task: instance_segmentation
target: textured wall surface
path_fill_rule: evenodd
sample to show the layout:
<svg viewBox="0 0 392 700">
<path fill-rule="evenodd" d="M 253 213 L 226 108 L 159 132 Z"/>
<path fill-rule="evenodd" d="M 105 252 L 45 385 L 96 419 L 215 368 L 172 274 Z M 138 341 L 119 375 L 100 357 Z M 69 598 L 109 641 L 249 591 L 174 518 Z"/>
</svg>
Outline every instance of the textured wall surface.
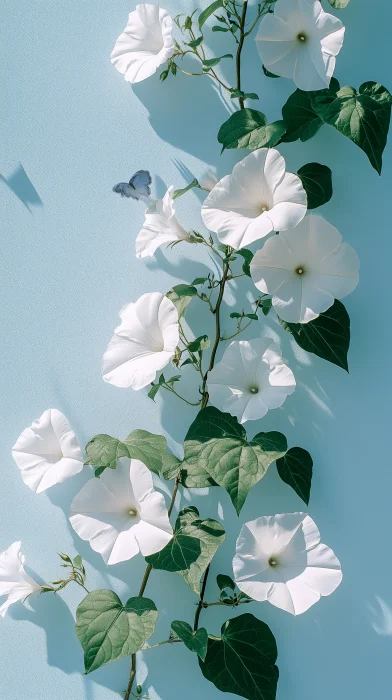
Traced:
<svg viewBox="0 0 392 700">
<path fill-rule="evenodd" d="M 207 256 L 197 264 L 194 246 L 180 246 L 146 263 L 135 260 L 134 241 L 143 219 L 143 207 L 115 196 L 111 186 L 141 167 L 152 170 L 154 193 L 161 197 L 166 185 L 184 186 L 191 175 L 201 176 L 207 165 L 216 167 L 220 176 L 229 171 L 240 154 L 220 154 L 215 135 L 229 109 L 208 79 L 179 77 L 162 85 L 157 76 L 131 89 L 109 63 L 110 51 L 133 6 L 124 0 L 100 2 L 73 0 L 3 0 L 1 40 L 5 58 L 0 65 L 6 120 L 1 119 L 0 198 L 2 213 L 0 295 L 2 316 L 0 397 L 1 409 L 0 551 L 21 538 L 30 572 L 42 581 L 58 578 L 57 551 L 80 552 L 87 563 L 89 588 L 114 587 L 125 598 L 137 591 L 144 567 L 142 557 L 110 568 L 71 529 L 68 518 L 70 500 L 88 477 L 87 471 L 39 496 L 25 487 L 9 452 L 19 433 L 48 407 L 57 407 L 67 415 L 83 445 L 95 433 L 106 432 L 122 437 L 136 427 L 164 433 L 177 451 L 194 414 L 166 397 L 152 404 L 145 392 L 122 391 L 101 381 L 100 359 L 114 328 L 121 306 L 148 291 L 167 290 L 178 281 L 189 281 L 212 265 Z M 293 347 L 270 316 L 261 331 L 281 335 L 285 355 L 296 375 L 299 388 L 280 410 L 247 427 L 251 435 L 265 428 L 285 431 L 291 445 L 300 443 L 314 455 L 315 473 L 309 512 L 320 527 L 323 541 L 329 544 L 343 562 L 344 580 L 339 590 L 296 619 L 266 603 L 246 608 L 270 625 L 278 641 L 281 676 L 277 700 L 384 699 L 389 695 L 392 648 L 392 558 L 389 544 L 391 527 L 390 398 L 392 390 L 390 350 L 391 254 L 390 225 L 392 150 L 387 148 L 381 181 L 361 150 L 327 126 L 312 141 L 282 147 L 290 171 L 314 160 L 333 168 L 335 195 L 321 211 L 356 249 L 361 259 L 361 284 L 345 302 L 353 323 L 349 374 Z M 73 617 L 82 592 L 75 585 L 61 597 L 47 596 L 32 601 L 33 611 L 15 605 L 0 623 L 1 697 L 5 700 L 114 700 L 127 683 L 128 659 L 84 677 L 82 652 L 73 631 Z M 345 43 L 337 64 L 336 75 L 344 85 L 376 80 L 391 88 L 390 44 L 391 4 L 354 0 L 340 16 L 347 27 Z M 203 516 L 221 517 L 229 535 L 218 556 L 213 573 L 227 573 L 241 523 L 262 514 L 302 510 L 302 501 L 278 479 L 274 467 L 251 493 L 238 521 L 226 492 L 216 490 L 193 497 Z M 178 698 L 219 700 L 221 693 L 201 677 L 196 661 L 185 648 L 167 647 L 147 653 L 138 669 L 152 700 Z M 161 612 L 154 641 L 164 639 L 172 619 L 190 619 L 195 598 L 178 575 L 152 575 L 147 591 Z M 260 94 L 260 107 L 271 121 L 280 117 L 280 107 L 295 87 L 290 81 L 265 79 L 253 40 L 245 51 L 245 88 Z M 200 199 L 192 193 L 178 203 L 178 214 L 185 226 L 200 226 Z M 203 613 L 202 623 L 215 635 L 226 618 L 224 610 Z M 194 8 L 190 0 L 168 0 L 165 5 L 172 15 Z M 206 328 L 197 306 L 188 317 L 197 334 Z M 213 576 L 206 599 L 216 596 Z M 226 77 L 232 69 L 230 60 L 223 65 Z M 225 38 L 219 37 L 220 47 L 226 49 Z"/>
</svg>

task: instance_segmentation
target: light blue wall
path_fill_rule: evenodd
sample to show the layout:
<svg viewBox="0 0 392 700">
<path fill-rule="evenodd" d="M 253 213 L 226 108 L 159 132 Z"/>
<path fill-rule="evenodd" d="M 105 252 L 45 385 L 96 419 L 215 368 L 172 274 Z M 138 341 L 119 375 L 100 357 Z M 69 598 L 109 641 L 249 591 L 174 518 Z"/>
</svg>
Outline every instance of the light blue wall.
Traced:
<svg viewBox="0 0 392 700">
<path fill-rule="evenodd" d="M 206 164 L 217 167 L 220 176 L 229 171 L 238 154 L 220 155 L 215 136 L 228 111 L 208 78 L 168 80 L 163 86 L 156 77 L 132 89 L 110 65 L 110 51 L 133 6 L 125 0 L 67 0 L 3 0 L 2 11 L 0 81 L 3 88 L 0 161 L 0 202 L 2 211 L 0 296 L 2 309 L 0 401 L 1 409 L 0 551 L 20 538 L 32 573 L 50 581 L 59 576 L 56 551 L 80 552 L 86 560 L 90 588 L 113 586 L 124 598 L 137 592 L 143 569 L 142 558 L 111 568 L 72 532 L 67 519 L 70 501 L 87 477 L 85 473 L 39 496 L 24 486 L 9 453 L 18 434 L 48 407 L 57 407 L 69 417 L 82 444 L 99 431 L 124 436 L 135 427 L 166 432 L 173 448 L 180 444 L 194 413 L 166 398 L 153 405 L 144 392 L 124 391 L 103 383 L 100 374 L 101 357 L 123 304 L 148 291 L 167 290 L 177 281 L 188 281 L 211 265 L 206 257 L 202 266 L 186 256 L 197 253 L 190 245 L 158 254 L 156 263 L 136 261 L 133 243 L 143 219 L 143 208 L 112 195 L 111 186 L 143 166 L 154 174 L 154 192 L 162 196 L 165 185 L 184 186 L 190 173 L 201 176 Z M 335 195 L 323 212 L 361 256 L 361 284 L 346 304 L 352 319 L 351 374 L 292 348 L 288 336 L 282 338 L 286 357 L 296 373 L 299 387 L 281 410 L 270 412 L 265 420 L 250 426 L 251 433 L 266 429 L 283 430 L 291 443 L 305 446 L 314 456 L 315 474 L 309 511 L 344 565 L 344 582 L 337 592 L 297 619 L 265 603 L 247 608 L 270 625 L 278 641 L 281 676 L 277 700 L 383 700 L 389 697 L 392 650 L 392 601 L 390 413 L 391 379 L 391 148 L 386 151 L 383 177 L 380 181 L 363 152 L 327 126 L 309 143 L 282 147 L 291 171 L 312 160 L 333 168 Z M 114 700 L 127 684 L 128 659 L 83 678 L 82 652 L 73 632 L 73 617 L 81 595 L 76 586 L 61 597 L 44 596 L 33 602 L 34 613 L 18 604 L 0 624 L 1 696 L 5 700 Z M 390 41 L 391 3 L 354 0 L 340 16 L 348 27 L 336 74 L 343 85 L 375 80 L 391 87 Z M 277 478 L 275 466 L 249 496 L 238 523 L 226 493 L 217 490 L 194 498 L 203 516 L 222 516 L 228 535 L 213 571 L 227 573 L 240 524 L 259 515 L 302 509 L 301 500 Z M 184 649 L 166 647 L 148 654 L 148 685 L 152 700 L 220 698 L 222 694 L 200 676 L 196 660 Z M 147 589 L 162 613 L 154 640 L 165 639 L 171 619 L 192 619 L 195 599 L 178 575 L 153 575 Z M 260 107 L 271 121 L 280 117 L 280 107 L 294 88 L 290 81 L 265 79 L 252 41 L 245 53 L 245 88 L 260 93 Z M 193 194 L 177 205 L 184 225 L 200 226 L 200 200 Z M 204 613 L 202 622 L 216 634 L 227 615 L 221 611 Z M 174 14 L 194 8 L 190 0 L 169 0 L 165 7 Z M 197 333 L 206 329 L 195 308 L 189 318 Z M 283 335 L 271 317 L 265 329 Z M 215 597 L 213 576 L 206 597 Z M 232 68 L 229 61 L 223 65 L 227 79 Z M 141 681 L 147 670 L 141 663 Z"/>
</svg>

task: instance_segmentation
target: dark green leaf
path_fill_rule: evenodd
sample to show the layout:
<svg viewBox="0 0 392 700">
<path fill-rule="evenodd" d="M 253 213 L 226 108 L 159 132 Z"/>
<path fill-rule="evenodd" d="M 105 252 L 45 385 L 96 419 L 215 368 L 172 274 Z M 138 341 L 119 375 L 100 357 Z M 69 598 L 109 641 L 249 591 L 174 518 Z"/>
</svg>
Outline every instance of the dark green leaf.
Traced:
<svg viewBox="0 0 392 700">
<path fill-rule="evenodd" d="M 333 306 L 314 320 L 305 324 L 301 324 L 287 323 L 279 319 L 283 328 L 292 334 L 298 345 L 306 351 L 311 352 L 326 360 L 339 366 L 348 371 L 347 355 L 350 343 L 350 318 L 343 304 L 336 299 Z"/>
<path fill-rule="evenodd" d="M 322 121 L 313 109 L 311 99 L 311 93 L 302 91 L 297 89 L 288 99 L 282 109 L 283 120 L 286 127 L 286 132 L 281 140 L 284 142 L 291 142 L 299 139 L 304 142 L 308 140 L 314 136 L 322 125 Z"/>
<path fill-rule="evenodd" d="M 97 590 L 88 594 L 77 608 L 76 617 L 76 633 L 84 651 L 85 672 L 89 673 L 106 664 L 137 652 L 142 648 L 153 632 L 158 614 L 155 604 L 150 599 L 143 597 L 130 598 L 124 606 L 116 594 L 110 590 Z"/>
<path fill-rule="evenodd" d="M 152 383 L 151 386 L 150 390 L 148 392 L 148 397 L 153 400 L 155 400 L 155 397 L 156 395 L 159 391 L 161 387 L 162 386 L 158 383 L 156 384 Z M 97 471 L 99 470 L 96 470 L 96 477 L 97 475 Z M 103 470 L 104 470 L 104 468 L 100 468 Z"/>
<path fill-rule="evenodd" d="M 204 351 L 210 347 L 210 341 L 207 335 L 203 335 L 192 341 L 190 342 L 187 347 L 192 352 Z"/>
<path fill-rule="evenodd" d="M 223 145 L 221 150 L 239 148 L 246 148 L 251 150 L 255 150 L 264 147 L 271 147 L 277 144 L 283 135 L 286 127 L 282 121 L 278 121 L 271 124 L 266 124 L 266 119 L 264 114 L 256 110 L 245 108 L 245 109 L 234 112 L 229 118 L 221 127 L 218 134 L 218 142 Z"/>
<path fill-rule="evenodd" d="M 264 64 L 262 65 L 262 69 L 266 77 L 273 78 L 277 78 L 281 77 L 271 72 L 266 68 Z"/>
<path fill-rule="evenodd" d="M 269 313 L 272 307 L 272 299 L 266 299 L 262 301 L 262 303 L 261 308 L 264 315 L 265 316 L 267 316 Z"/>
<path fill-rule="evenodd" d="M 212 31 L 215 32 L 226 32 L 230 31 L 228 27 L 223 27 L 218 25 L 214 25 L 212 28 Z"/>
<path fill-rule="evenodd" d="M 344 9 L 349 4 L 350 0 L 328 0 L 330 5 L 335 9 Z"/>
<path fill-rule="evenodd" d="M 350 139 L 366 153 L 372 166 L 381 174 L 382 166 L 382 155 L 386 145 L 390 121 L 391 107 L 392 98 L 389 92 L 380 84 L 369 82 L 360 86 L 358 93 L 350 86 L 343 87 L 336 93 L 330 90 L 318 95 L 314 93 L 312 97 L 312 107 L 317 114 L 324 122 L 333 126 L 341 133 Z"/>
<path fill-rule="evenodd" d="M 188 46 L 192 48 L 197 48 L 203 41 L 203 36 L 199 36 L 198 38 L 187 43 Z"/>
<path fill-rule="evenodd" d="M 199 628 L 195 633 L 187 622 L 179 621 L 172 621 L 171 627 L 175 633 L 184 643 L 189 650 L 198 654 L 198 655 L 203 661 L 205 658 L 207 653 L 208 639 L 208 634 L 206 628 Z"/>
<path fill-rule="evenodd" d="M 308 209 L 314 209 L 324 204 L 330 200 L 333 194 L 332 181 L 332 173 L 329 167 L 316 163 L 309 163 L 298 169 L 298 174 L 301 179 L 304 188 L 307 194 L 308 205 Z"/>
<path fill-rule="evenodd" d="M 204 59 L 202 63 L 204 72 L 205 71 L 207 71 L 219 64 L 222 59 L 227 58 L 233 58 L 233 54 L 226 54 L 219 57 L 215 57 L 210 59 Z"/>
<path fill-rule="evenodd" d="M 201 549 L 199 557 L 187 569 L 178 572 L 183 576 L 186 582 L 194 592 L 198 595 L 200 594 L 200 581 L 202 576 L 215 555 L 218 548 L 223 542 L 225 538 L 225 530 L 218 522 L 212 519 L 200 520 L 197 508 L 193 507 L 188 507 L 179 512 L 177 523 L 179 527 L 183 533 L 199 540 Z"/>
<path fill-rule="evenodd" d="M 224 3 L 223 0 L 216 0 L 211 4 L 204 10 L 200 13 L 198 23 L 199 21 L 199 28 L 200 30 L 209 17 L 220 8 L 224 7 Z"/>
<path fill-rule="evenodd" d="M 256 315 L 258 314 L 251 313 L 249 314 L 245 314 L 245 317 L 252 320 L 257 320 L 260 318 Z"/>
<path fill-rule="evenodd" d="M 237 251 L 237 254 L 243 257 L 244 258 L 244 262 L 242 266 L 242 269 L 245 275 L 251 277 L 250 268 L 250 264 L 254 256 L 254 254 L 250 251 L 244 248 L 242 249 Z"/>
<path fill-rule="evenodd" d="M 217 577 L 217 584 L 221 592 L 226 590 L 228 589 L 234 591 L 236 586 L 234 582 L 229 576 L 220 574 Z"/>
<path fill-rule="evenodd" d="M 237 419 L 227 413 L 223 413 L 211 406 L 200 411 L 187 433 L 184 446 L 185 450 L 183 469 L 185 473 L 185 485 L 190 486 L 187 475 L 189 469 L 192 484 L 193 468 L 199 473 L 203 470 L 219 485 L 227 490 L 238 514 L 240 512 L 249 491 L 265 474 L 270 464 L 287 452 L 287 440 L 281 433 L 261 433 L 255 436 L 251 442 L 247 442 L 245 429 L 238 423 Z"/>
<path fill-rule="evenodd" d="M 188 569 L 199 557 L 201 553 L 201 544 L 200 539 L 187 534 L 187 523 L 182 522 L 179 515 L 177 519 L 173 536 L 169 543 L 158 553 L 145 557 L 146 562 L 156 569 L 174 572 L 181 572 Z"/>
<path fill-rule="evenodd" d="M 228 621 L 222 626 L 220 639 L 209 635 L 207 655 L 205 661 L 199 661 L 203 675 L 215 685 L 220 691 L 232 693 L 251 700 L 275 700 L 279 671 L 275 664 L 277 657 L 277 648 L 273 634 L 267 625 L 248 613 Z"/>
<path fill-rule="evenodd" d="M 172 302 L 175 306 L 177 310 L 180 317 L 184 316 L 187 307 L 192 300 L 194 296 L 197 296 L 197 289 L 189 285 L 181 284 L 174 287 L 166 295 Z"/>
<path fill-rule="evenodd" d="M 230 312 L 230 318 L 243 318 L 243 314 L 241 313 L 236 312 L 232 312 L 231 314 Z"/>
<path fill-rule="evenodd" d="M 192 285 L 204 285 L 208 280 L 208 278 L 206 277 L 198 277 L 193 280 Z"/>
<path fill-rule="evenodd" d="M 308 505 L 310 496 L 313 468 L 313 461 L 309 452 L 299 447 L 293 447 L 288 450 L 286 454 L 276 462 L 278 472 L 281 479 L 290 486 L 291 486 L 301 499 Z"/>
</svg>

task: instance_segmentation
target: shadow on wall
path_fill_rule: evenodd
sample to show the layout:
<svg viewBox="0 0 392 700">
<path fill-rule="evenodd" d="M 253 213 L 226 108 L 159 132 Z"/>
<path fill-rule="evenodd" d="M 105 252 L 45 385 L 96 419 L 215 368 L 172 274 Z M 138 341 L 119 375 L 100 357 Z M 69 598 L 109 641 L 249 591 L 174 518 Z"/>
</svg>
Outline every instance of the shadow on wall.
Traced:
<svg viewBox="0 0 392 700">
<path fill-rule="evenodd" d="M 44 205 L 38 193 L 27 174 L 22 164 L 20 163 L 14 172 L 8 177 L 0 176 L 0 181 L 4 182 L 32 214 L 31 207 L 40 207 Z"/>
</svg>

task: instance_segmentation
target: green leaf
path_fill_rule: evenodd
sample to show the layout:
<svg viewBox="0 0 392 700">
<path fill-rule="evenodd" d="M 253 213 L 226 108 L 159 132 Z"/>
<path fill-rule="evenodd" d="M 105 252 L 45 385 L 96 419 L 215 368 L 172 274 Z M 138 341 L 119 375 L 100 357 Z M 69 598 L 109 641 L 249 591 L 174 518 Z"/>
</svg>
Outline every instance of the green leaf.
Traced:
<svg viewBox="0 0 392 700">
<path fill-rule="evenodd" d="M 382 166 L 382 155 L 386 145 L 390 121 L 392 96 L 384 87 L 377 83 L 369 82 L 360 86 L 358 94 L 354 88 L 347 86 L 334 93 L 330 90 L 324 91 L 320 94 L 314 93 L 311 99 L 313 109 L 324 122 L 333 126 L 341 133 L 350 139 L 366 153 L 372 166 L 381 174 Z"/>
<path fill-rule="evenodd" d="M 171 627 L 175 633 L 184 643 L 189 650 L 198 654 L 199 657 L 204 661 L 207 653 L 208 639 L 208 634 L 206 628 L 199 628 L 195 633 L 189 624 L 185 622 L 176 620 L 172 622 Z"/>
<path fill-rule="evenodd" d="M 192 285 L 198 286 L 199 285 L 203 285 L 208 281 L 208 277 L 198 277 L 193 280 Z"/>
<path fill-rule="evenodd" d="M 219 57 L 215 57 L 210 59 L 204 59 L 202 63 L 204 72 L 205 71 L 207 71 L 219 64 L 222 59 L 227 58 L 233 58 L 233 54 L 226 54 Z"/>
<path fill-rule="evenodd" d="M 180 284 L 173 287 L 166 295 L 172 302 L 175 306 L 178 312 L 180 318 L 185 315 L 187 307 L 192 300 L 194 296 L 197 296 L 197 290 L 194 286 L 182 284 Z"/>
<path fill-rule="evenodd" d="M 200 543 L 200 556 L 186 569 L 178 572 L 183 576 L 186 582 L 194 592 L 198 595 L 200 594 L 200 581 L 202 576 L 215 555 L 218 548 L 223 542 L 225 538 L 225 531 L 221 524 L 212 519 L 200 520 L 199 515 L 199 511 L 194 507 L 187 507 L 180 512 L 178 516 L 178 522 L 181 532 L 193 538 L 199 539 Z"/>
<path fill-rule="evenodd" d="M 251 277 L 250 268 L 250 264 L 254 256 L 254 254 L 250 251 L 245 248 L 242 249 L 237 251 L 237 254 L 243 257 L 244 258 L 244 262 L 242 266 L 242 269 L 245 275 Z"/>
<path fill-rule="evenodd" d="M 330 168 L 324 165 L 317 163 L 309 163 L 298 169 L 298 174 L 301 179 L 304 188 L 307 194 L 308 204 L 308 209 L 314 209 L 324 204 L 330 200 L 333 194 L 332 181 L 332 173 Z"/>
<path fill-rule="evenodd" d="M 73 566 L 76 568 L 80 569 L 83 565 L 83 560 L 81 556 L 82 555 L 76 555 L 74 559 L 73 560 Z"/>
<path fill-rule="evenodd" d="M 181 469 L 181 461 L 175 456 L 170 454 L 166 454 L 163 458 L 162 463 L 162 477 L 166 480 L 172 480 L 177 478 L 180 473 Z"/>
<path fill-rule="evenodd" d="M 264 64 L 262 65 L 262 69 L 266 77 L 273 78 L 277 78 L 281 77 L 271 72 L 266 68 Z"/>
<path fill-rule="evenodd" d="M 304 142 L 308 140 L 314 136 L 322 125 L 323 122 L 313 109 L 310 92 L 305 92 L 297 89 L 288 99 L 282 109 L 283 120 L 286 127 L 286 132 L 281 140 L 284 142 L 291 142 L 299 139 Z"/>
<path fill-rule="evenodd" d="M 223 27 L 218 25 L 214 25 L 212 28 L 212 31 L 215 32 L 228 32 L 231 30 L 227 27 Z"/>
<path fill-rule="evenodd" d="M 191 183 L 184 188 L 175 190 L 173 193 L 173 199 L 175 199 L 183 195 L 189 191 L 194 188 L 200 188 L 199 181 L 195 178 Z"/>
<path fill-rule="evenodd" d="M 236 585 L 232 579 L 229 576 L 220 574 L 217 577 L 217 584 L 221 592 L 226 590 L 228 589 L 232 591 L 234 591 L 236 587 Z"/>
<path fill-rule="evenodd" d="M 211 4 L 204 10 L 200 14 L 198 20 L 199 24 L 200 31 L 204 24 L 210 16 L 220 8 L 224 7 L 224 3 L 223 0 L 216 0 Z"/>
<path fill-rule="evenodd" d="M 313 461 L 311 455 L 305 450 L 299 447 L 293 447 L 288 450 L 286 454 L 276 462 L 278 473 L 281 479 L 290 486 L 291 486 L 301 499 L 308 505 L 310 496 L 313 468 Z"/>
<path fill-rule="evenodd" d="M 200 539 L 188 534 L 188 522 L 184 522 L 179 515 L 176 522 L 173 537 L 165 547 L 158 553 L 145 557 L 146 562 L 156 569 L 172 572 L 182 572 L 187 569 L 197 560 L 201 553 L 201 544 Z"/>
<path fill-rule="evenodd" d="M 194 40 L 191 41 L 187 43 L 188 46 L 192 48 L 196 48 L 203 42 L 203 38 L 204 38 L 202 35 L 200 36 Z"/>
<path fill-rule="evenodd" d="M 266 316 L 269 314 L 269 313 L 272 307 L 272 299 L 266 299 L 262 301 L 261 309 L 265 317 Z"/>
<path fill-rule="evenodd" d="M 207 335 L 202 335 L 189 343 L 187 347 L 192 352 L 204 351 L 205 350 L 209 348 L 211 343 Z"/>
<path fill-rule="evenodd" d="M 166 453 L 166 439 L 162 436 L 156 435 L 144 430 L 134 430 L 126 439 L 121 441 L 108 435 L 102 434 L 93 437 L 86 446 L 86 451 L 88 458 L 86 464 L 94 465 L 98 469 L 100 474 L 106 468 L 116 469 L 119 457 L 127 457 L 141 460 L 151 471 L 157 474 L 161 471 L 163 458 Z M 158 390 L 160 385 L 154 385 L 149 393 Z"/>
<path fill-rule="evenodd" d="M 351 0 L 328 0 L 330 5 L 335 9 L 342 9 L 346 8 L 350 1 Z"/>
<path fill-rule="evenodd" d="M 266 124 L 266 118 L 264 114 L 254 109 L 246 108 L 245 109 L 234 112 L 229 118 L 221 127 L 218 133 L 218 141 L 222 146 L 222 150 L 238 148 L 246 148 L 253 150 L 263 147 L 271 147 L 277 144 L 283 135 L 286 127 L 282 121 L 278 121 L 271 124 Z"/>
<path fill-rule="evenodd" d="M 220 639 L 209 635 L 207 655 L 205 661 L 199 661 L 201 670 L 206 679 L 210 681 L 221 691 L 232 693 L 251 700 L 275 700 L 279 671 L 275 664 L 277 657 L 277 649 L 275 639 L 269 627 L 251 614 L 247 613 L 228 621 L 222 626 Z"/>
<path fill-rule="evenodd" d="M 213 406 L 201 410 L 190 427 L 185 439 L 185 450 L 183 468 L 185 474 L 189 468 L 192 477 L 192 467 L 199 471 L 203 470 L 219 485 L 227 490 L 238 515 L 249 491 L 265 474 L 269 466 L 287 451 L 287 440 L 282 434 L 276 432 L 268 433 L 258 433 L 251 442 L 247 441 L 245 429 L 238 423 L 237 419 L 227 413 L 223 413 Z M 186 475 L 185 484 L 190 486 Z"/>
<path fill-rule="evenodd" d="M 308 323 L 304 324 L 287 323 L 279 319 L 283 328 L 292 334 L 298 345 L 306 351 L 311 352 L 328 361 L 348 371 L 348 367 L 347 356 L 350 343 L 350 318 L 343 304 L 336 299 L 333 306 L 314 320 Z"/>
<path fill-rule="evenodd" d="M 129 656 L 141 649 L 154 631 L 156 621 L 158 614 L 156 607 L 152 600 L 144 597 L 130 598 L 124 606 L 119 598 L 113 591 L 104 589 L 94 591 L 88 594 L 77 608 L 76 617 L 76 633 L 84 651 L 85 672 L 89 673 L 104 665 L 119 659 L 125 656 Z"/>
<path fill-rule="evenodd" d="M 151 386 L 150 390 L 148 392 L 148 397 L 154 401 L 155 399 L 156 394 L 158 393 L 161 387 L 162 386 L 158 383 L 156 384 L 152 383 Z M 98 470 L 97 469 L 95 474 L 97 477 L 97 472 Z M 103 469 L 104 471 L 104 468 L 100 468 Z"/>
</svg>

